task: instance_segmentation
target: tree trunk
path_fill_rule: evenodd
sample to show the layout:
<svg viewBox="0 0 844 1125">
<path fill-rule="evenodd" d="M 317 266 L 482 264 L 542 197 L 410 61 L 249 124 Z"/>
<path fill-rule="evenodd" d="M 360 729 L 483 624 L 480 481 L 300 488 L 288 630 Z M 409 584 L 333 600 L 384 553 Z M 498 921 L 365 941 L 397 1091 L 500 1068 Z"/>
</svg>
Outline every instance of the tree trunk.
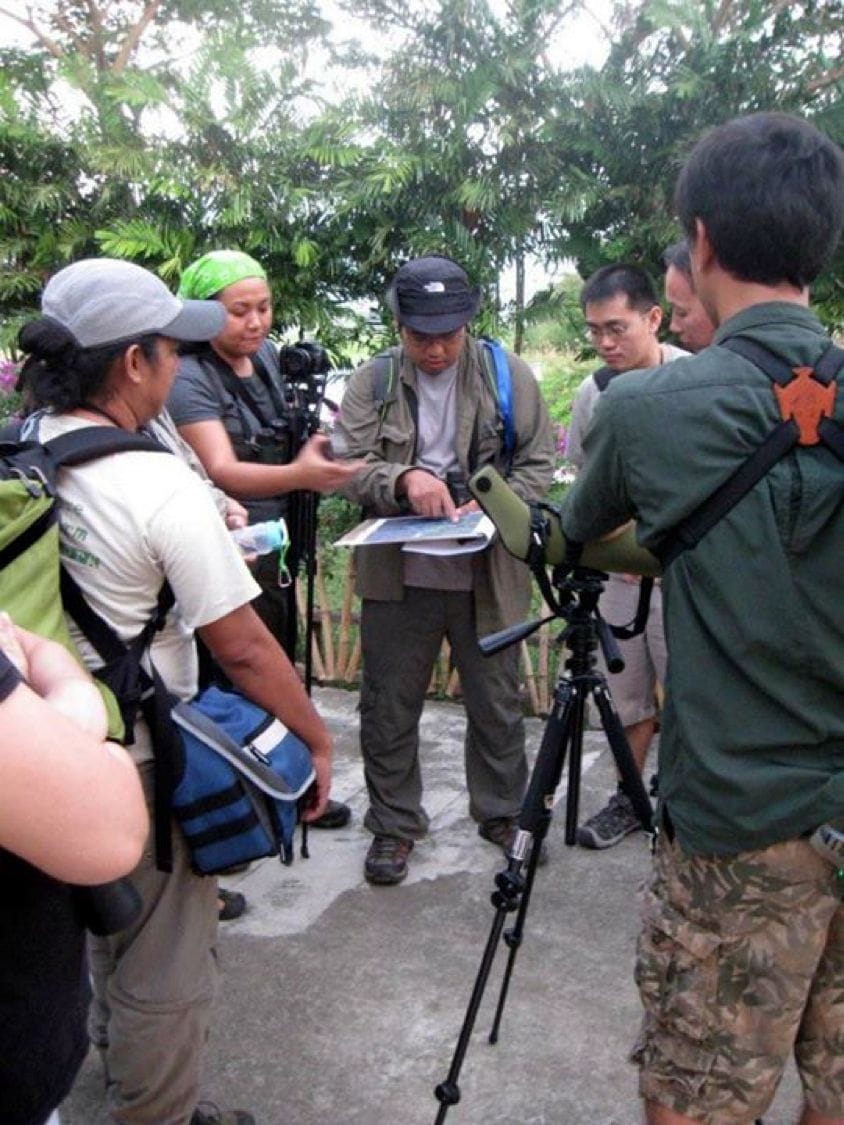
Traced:
<svg viewBox="0 0 844 1125">
<path fill-rule="evenodd" d="M 525 292 L 525 260 L 523 251 L 518 251 L 515 262 L 515 280 L 516 284 L 515 297 L 514 342 L 514 351 L 517 355 L 521 354 L 523 346 L 524 330 Z"/>
</svg>

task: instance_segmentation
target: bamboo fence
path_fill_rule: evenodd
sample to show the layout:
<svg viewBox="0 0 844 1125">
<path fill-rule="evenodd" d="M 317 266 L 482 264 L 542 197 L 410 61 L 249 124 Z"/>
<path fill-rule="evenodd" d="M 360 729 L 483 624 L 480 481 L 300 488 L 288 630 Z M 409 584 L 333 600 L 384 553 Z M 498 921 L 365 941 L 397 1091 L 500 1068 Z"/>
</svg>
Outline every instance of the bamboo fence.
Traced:
<svg viewBox="0 0 844 1125">
<path fill-rule="evenodd" d="M 314 584 L 313 628 L 311 657 L 314 680 L 319 683 L 355 688 L 360 685 L 361 651 L 359 632 L 359 608 L 354 593 L 354 555 L 350 552 L 339 595 L 334 597 L 336 605 L 331 604 L 321 562 L 318 558 Z M 520 645 L 520 664 L 523 699 L 526 713 L 535 716 L 546 716 L 565 653 L 554 644 L 550 626 L 546 624 Z M 461 698 L 459 674 L 451 662 L 450 646 L 445 640 L 429 683 L 429 696 L 457 700 Z M 307 613 L 305 582 L 297 582 L 297 601 L 303 636 Z"/>
</svg>

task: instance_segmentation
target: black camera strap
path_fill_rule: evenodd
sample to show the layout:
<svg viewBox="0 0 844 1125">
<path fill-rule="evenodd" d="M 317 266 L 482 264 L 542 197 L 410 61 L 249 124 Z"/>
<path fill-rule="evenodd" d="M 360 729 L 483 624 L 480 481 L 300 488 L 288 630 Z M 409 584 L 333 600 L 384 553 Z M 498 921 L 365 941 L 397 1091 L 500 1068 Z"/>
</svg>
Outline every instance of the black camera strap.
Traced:
<svg viewBox="0 0 844 1125">
<path fill-rule="evenodd" d="M 202 357 L 205 362 L 209 362 L 222 381 L 225 388 L 238 402 L 246 406 L 261 427 L 269 427 L 272 422 L 285 416 L 286 410 L 283 394 L 275 382 L 263 356 L 257 353 L 252 358 L 254 373 L 268 392 L 275 413 L 268 417 L 266 410 L 258 401 L 243 379 L 238 376 L 225 361 L 211 350 L 208 355 Z"/>
</svg>

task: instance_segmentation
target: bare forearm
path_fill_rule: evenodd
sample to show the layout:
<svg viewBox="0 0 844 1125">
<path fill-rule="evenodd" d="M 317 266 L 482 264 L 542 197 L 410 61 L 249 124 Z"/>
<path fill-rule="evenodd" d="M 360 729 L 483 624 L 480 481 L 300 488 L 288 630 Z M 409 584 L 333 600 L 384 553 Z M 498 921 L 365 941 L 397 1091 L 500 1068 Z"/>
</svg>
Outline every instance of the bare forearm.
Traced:
<svg viewBox="0 0 844 1125">
<path fill-rule="evenodd" d="M 284 465 L 272 465 L 253 462 L 234 462 L 209 466 L 208 471 L 215 485 L 228 495 L 238 499 L 259 499 L 295 491 L 302 488 L 301 474 L 294 464 Z"/>
<path fill-rule="evenodd" d="M 102 742 L 62 715 L 23 684 L 3 702 L 0 747 L 0 843 L 54 877 L 74 883 L 100 883 L 128 873 L 138 862 L 147 832 L 147 817 L 138 773 L 125 750 L 113 744 Z"/>
<path fill-rule="evenodd" d="M 309 698 L 293 665 L 250 606 L 245 606 L 226 617 L 200 629 L 199 633 L 225 672 L 240 691 L 255 703 L 275 715 L 291 730 L 307 743 L 315 755 L 327 755 L 330 759 L 331 747 L 328 731 Z"/>
</svg>

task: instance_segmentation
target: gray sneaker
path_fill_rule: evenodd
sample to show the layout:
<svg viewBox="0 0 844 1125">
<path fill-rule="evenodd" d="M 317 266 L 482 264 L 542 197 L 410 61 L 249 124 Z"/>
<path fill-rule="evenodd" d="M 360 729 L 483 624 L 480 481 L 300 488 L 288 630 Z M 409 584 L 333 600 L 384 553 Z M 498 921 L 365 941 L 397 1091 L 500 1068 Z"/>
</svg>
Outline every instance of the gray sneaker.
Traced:
<svg viewBox="0 0 844 1125">
<path fill-rule="evenodd" d="M 580 846 L 593 849 L 602 849 L 611 847 L 617 844 L 627 835 L 641 828 L 641 824 L 627 795 L 620 791 L 613 794 L 607 805 L 577 829 L 577 842 Z"/>
</svg>

